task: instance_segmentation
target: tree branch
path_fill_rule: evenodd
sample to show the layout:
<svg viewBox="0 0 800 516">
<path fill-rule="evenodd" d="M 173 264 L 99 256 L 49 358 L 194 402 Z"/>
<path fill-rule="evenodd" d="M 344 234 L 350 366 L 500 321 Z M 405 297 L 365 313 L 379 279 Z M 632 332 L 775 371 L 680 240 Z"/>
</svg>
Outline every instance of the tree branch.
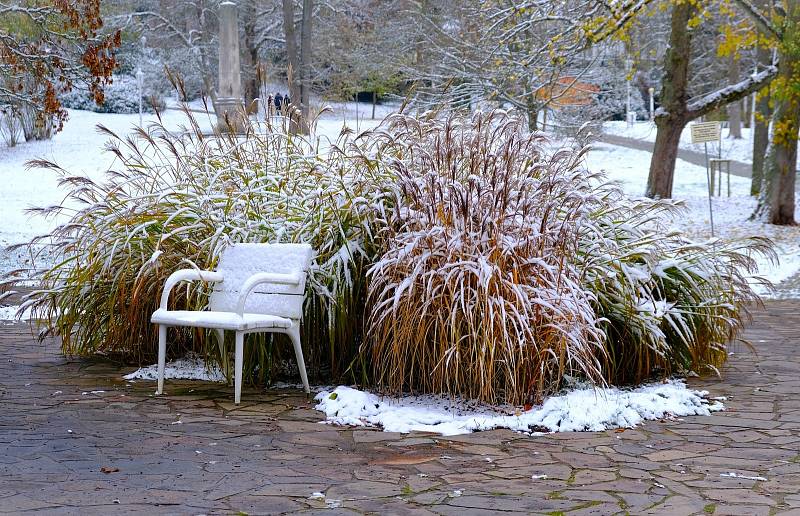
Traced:
<svg viewBox="0 0 800 516">
<path fill-rule="evenodd" d="M 753 75 L 744 80 L 737 83 L 703 96 L 689 103 L 687 107 L 687 115 L 689 120 L 695 119 L 714 111 L 723 106 L 741 99 L 752 93 L 760 90 L 769 84 L 778 74 L 778 70 L 777 63 L 773 63 L 764 70 Z M 659 116 L 664 116 L 660 112 Z"/>
<path fill-rule="evenodd" d="M 747 0 L 734 0 L 734 2 L 742 8 L 745 12 L 755 23 L 760 30 L 770 35 L 779 40 L 781 40 L 783 36 L 782 31 L 773 25 L 769 19 L 756 7 Z"/>
</svg>

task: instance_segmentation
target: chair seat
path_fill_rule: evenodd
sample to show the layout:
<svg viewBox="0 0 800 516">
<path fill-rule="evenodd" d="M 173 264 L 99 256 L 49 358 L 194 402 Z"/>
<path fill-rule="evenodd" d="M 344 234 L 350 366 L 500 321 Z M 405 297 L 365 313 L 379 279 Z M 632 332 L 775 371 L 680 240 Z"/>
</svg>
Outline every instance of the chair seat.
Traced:
<svg viewBox="0 0 800 516">
<path fill-rule="evenodd" d="M 182 326 L 208 328 L 239 331 L 273 328 L 282 328 L 287 329 L 292 327 L 293 323 L 291 319 L 270 315 L 245 313 L 240 317 L 237 313 L 231 312 L 209 311 L 174 311 L 159 309 L 152 314 L 151 323 L 172 326 Z"/>
</svg>

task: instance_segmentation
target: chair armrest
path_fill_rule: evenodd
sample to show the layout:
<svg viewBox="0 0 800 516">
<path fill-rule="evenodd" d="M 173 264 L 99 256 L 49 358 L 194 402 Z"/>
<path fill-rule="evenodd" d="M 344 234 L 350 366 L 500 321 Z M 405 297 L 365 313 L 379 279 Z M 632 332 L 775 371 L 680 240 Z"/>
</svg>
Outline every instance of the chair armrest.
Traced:
<svg viewBox="0 0 800 516">
<path fill-rule="evenodd" d="M 213 271 L 207 271 L 196 269 L 183 269 L 174 272 L 169 276 L 165 283 L 160 302 L 159 308 L 166 310 L 170 292 L 176 284 L 182 281 L 196 281 L 196 280 L 208 282 L 221 282 L 225 279 L 222 273 Z"/>
<path fill-rule="evenodd" d="M 241 287 L 240 294 L 237 305 L 237 312 L 240 316 L 243 314 L 246 300 L 249 295 L 255 287 L 261 284 L 277 284 L 298 286 L 303 278 L 300 274 L 264 273 L 256 273 L 249 277 Z"/>
</svg>

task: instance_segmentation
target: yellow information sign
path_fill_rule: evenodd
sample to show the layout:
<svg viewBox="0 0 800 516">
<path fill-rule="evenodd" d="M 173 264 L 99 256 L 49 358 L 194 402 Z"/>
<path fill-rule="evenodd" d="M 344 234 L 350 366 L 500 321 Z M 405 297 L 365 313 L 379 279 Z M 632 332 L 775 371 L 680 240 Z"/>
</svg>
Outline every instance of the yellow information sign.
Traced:
<svg viewBox="0 0 800 516">
<path fill-rule="evenodd" d="M 713 121 L 715 122 L 701 122 L 690 124 L 691 132 L 691 137 L 692 143 L 703 143 L 715 141 L 719 141 L 721 137 L 721 128 L 719 122 Z"/>
</svg>

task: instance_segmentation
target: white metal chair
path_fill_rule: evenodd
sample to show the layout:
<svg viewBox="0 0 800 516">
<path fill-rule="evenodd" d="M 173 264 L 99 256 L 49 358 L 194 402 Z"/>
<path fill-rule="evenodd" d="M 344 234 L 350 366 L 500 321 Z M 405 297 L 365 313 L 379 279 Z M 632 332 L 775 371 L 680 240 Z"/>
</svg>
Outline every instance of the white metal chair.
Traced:
<svg viewBox="0 0 800 516">
<path fill-rule="evenodd" d="M 301 346 L 300 331 L 307 269 L 312 255 L 312 248 L 306 244 L 235 244 L 224 249 L 216 271 L 204 271 L 196 269 L 179 270 L 170 275 L 165 284 L 158 310 L 152 314 L 151 322 L 159 326 L 158 385 L 156 394 L 163 394 L 167 327 L 193 327 L 214 329 L 221 349 L 224 350 L 224 330 L 235 331 L 235 364 L 234 369 L 235 403 L 240 403 L 245 334 L 262 332 L 285 333 L 291 338 L 305 392 L 310 392 Z M 179 282 L 195 280 L 214 282 L 214 287 L 209 300 L 209 309 L 205 311 L 168 310 L 169 293 Z"/>
</svg>

